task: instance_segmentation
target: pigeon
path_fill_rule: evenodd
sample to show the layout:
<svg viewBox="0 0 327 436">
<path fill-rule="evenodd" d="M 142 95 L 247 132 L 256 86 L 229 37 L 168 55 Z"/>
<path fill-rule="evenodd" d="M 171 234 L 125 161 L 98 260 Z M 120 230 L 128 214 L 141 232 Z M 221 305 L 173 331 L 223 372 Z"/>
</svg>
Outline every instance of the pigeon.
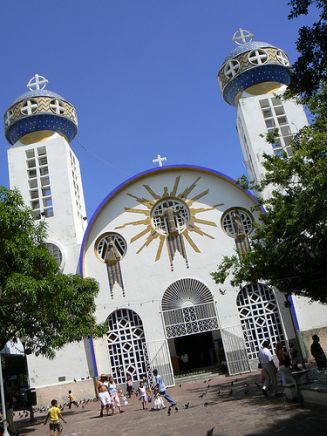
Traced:
<svg viewBox="0 0 327 436">
<path fill-rule="evenodd" d="M 203 382 L 204 384 L 207 383 L 207 380 L 204 380 Z"/>
<path fill-rule="evenodd" d="M 248 395 L 249 391 L 245 386 L 244 393 L 246 395 Z"/>
<path fill-rule="evenodd" d="M 255 383 L 257 388 L 260 388 L 260 384 L 256 383 Z"/>
<path fill-rule="evenodd" d="M 225 295 L 226 291 L 227 290 L 223 290 L 220 288 L 219 287 L 219 291 L 221 295 Z"/>
<path fill-rule="evenodd" d="M 230 389 L 229 394 L 229 395 L 233 395 L 233 389 Z"/>
<path fill-rule="evenodd" d="M 169 407 L 167 413 L 168 416 L 172 415 L 171 414 L 171 407 Z"/>
<path fill-rule="evenodd" d="M 74 377 L 73 381 L 76 383 L 77 381 Z"/>
<path fill-rule="evenodd" d="M 212 436 L 213 434 L 213 432 L 215 427 L 212 428 L 207 431 L 207 432 L 206 436 Z"/>
<path fill-rule="evenodd" d="M 177 406 L 175 406 L 175 411 L 178 412 L 179 410 Z"/>
<path fill-rule="evenodd" d="M 207 389 L 210 389 L 210 385 L 208 383 Z"/>
<path fill-rule="evenodd" d="M 213 379 L 210 379 L 212 378 L 208 379 L 208 383 L 209 382 Z"/>
<path fill-rule="evenodd" d="M 179 384 L 179 388 L 183 387 L 181 386 L 183 385 Z"/>
<path fill-rule="evenodd" d="M 189 408 L 189 404 L 191 403 L 187 402 L 184 406 L 185 409 L 188 409 Z"/>
<path fill-rule="evenodd" d="M 231 382 L 231 387 L 233 387 L 234 383 L 234 381 Z"/>
<path fill-rule="evenodd" d="M 221 392 L 220 389 L 217 393 L 217 396 L 219 396 Z"/>
<path fill-rule="evenodd" d="M 201 394 L 200 393 L 199 398 L 203 398 L 206 394 L 206 392 L 205 392 Z"/>
<path fill-rule="evenodd" d="M 208 402 L 205 402 L 204 405 L 204 407 L 207 407 L 208 406 Z"/>
</svg>

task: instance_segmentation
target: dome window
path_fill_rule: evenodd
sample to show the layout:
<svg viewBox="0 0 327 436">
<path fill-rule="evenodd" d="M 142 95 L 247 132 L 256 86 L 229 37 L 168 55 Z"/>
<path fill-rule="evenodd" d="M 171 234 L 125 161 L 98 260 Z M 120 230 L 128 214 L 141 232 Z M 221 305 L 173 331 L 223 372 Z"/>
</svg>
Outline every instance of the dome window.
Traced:
<svg viewBox="0 0 327 436">
<path fill-rule="evenodd" d="M 253 229 L 253 219 L 251 215 L 247 210 L 240 208 L 232 208 L 225 212 L 222 218 L 221 223 L 224 230 L 229 236 L 234 238 L 237 237 L 240 232 L 240 228 L 242 228 L 242 231 L 247 235 L 251 233 Z"/>
<path fill-rule="evenodd" d="M 101 260 L 105 261 L 109 254 L 112 252 L 122 259 L 125 255 L 127 251 L 127 243 L 123 236 L 115 232 L 109 232 L 100 236 L 95 245 L 95 249 L 96 253 Z"/>
<path fill-rule="evenodd" d="M 176 232 L 180 234 L 186 229 L 189 223 L 190 217 L 189 210 L 186 204 L 182 201 L 178 199 L 172 198 L 165 198 L 157 203 L 153 208 L 151 213 L 152 219 L 152 224 L 157 233 L 167 236 L 172 233 Z"/>
<path fill-rule="evenodd" d="M 253 65 L 261 65 L 266 63 L 268 59 L 268 54 L 265 50 L 259 49 L 255 49 L 257 50 L 253 50 L 249 53 L 248 58 L 249 62 Z"/>
<path fill-rule="evenodd" d="M 240 69 L 240 65 L 238 61 L 234 59 L 228 61 L 225 66 L 224 71 L 225 76 L 230 79 L 232 78 L 238 73 Z"/>
<path fill-rule="evenodd" d="M 20 110 L 23 115 L 31 115 L 36 112 L 36 110 L 38 106 L 37 101 L 33 99 L 28 99 L 23 102 L 23 103 Z"/>
<path fill-rule="evenodd" d="M 66 109 L 64 105 L 60 100 L 56 99 L 55 99 L 50 102 L 50 107 L 51 111 L 58 115 L 63 115 L 66 111 Z"/>
<path fill-rule="evenodd" d="M 283 51 L 279 50 L 278 50 L 276 55 L 277 59 L 281 64 L 285 66 L 289 66 L 290 64 L 290 63 L 287 56 Z"/>
<path fill-rule="evenodd" d="M 13 117 L 13 113 L 12 110 L 8 110 L 5 115 L 5 125 L 8 126 L 10 125 L 12 117 Z"/>
</svg>

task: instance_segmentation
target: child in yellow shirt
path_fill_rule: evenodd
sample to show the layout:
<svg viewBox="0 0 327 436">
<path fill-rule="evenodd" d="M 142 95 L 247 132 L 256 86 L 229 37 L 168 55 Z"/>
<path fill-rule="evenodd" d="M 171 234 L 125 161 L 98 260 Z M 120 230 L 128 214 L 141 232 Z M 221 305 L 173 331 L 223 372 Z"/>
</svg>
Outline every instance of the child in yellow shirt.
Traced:
<svg viewBox="0 0 327 436">
<path fill-rule="evenodd" d="M 50 436 L 55 436 L 55 435 L 59 436 L 62 433 L 63 429 L 59 419 L 66 423 L 66 422 L 62 415 L 61 416 L 61 411 L 58 407 L 58 405 L 57 400 L 53 399 L 51 402 L 51 406 L 48 410 L 48 411 L 44 424 L 45 425 L 47 424 L 48 420 L 50 421 L 49 425 L 50 429 Z"/>
<path fill-rule="evenodd" d="M 76 407 L 80 407 L 79 406 L 74 397 L 71 390 L 69 390 L 68 393 L 68 399 L 69 401 L 68 406 L 70 409 L 73 403 Z"/>
</svg>

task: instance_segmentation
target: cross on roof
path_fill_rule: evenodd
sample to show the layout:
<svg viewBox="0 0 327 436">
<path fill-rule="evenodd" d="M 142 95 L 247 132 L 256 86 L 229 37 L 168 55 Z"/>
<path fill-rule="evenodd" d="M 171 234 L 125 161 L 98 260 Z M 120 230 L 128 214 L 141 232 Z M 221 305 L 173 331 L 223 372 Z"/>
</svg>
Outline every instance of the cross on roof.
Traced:
<svg viewBox="0 0 327 436">
<path fill-rule="evenodd" d="M 163 166 L 163 162 L 167 160 L 167 158 L 166 157 L 162 157 L 160 156 L 162 155 L 158 154 L 156 159 L 153 159 L 152 162 L 154 163 L 158 163 L 159 167 L 162 167 Z"/>
<path fill-rule="evenodd" d="M 27 86 L 31 91 L 43 89 L 45 88 L 48 82 L 48 80 L 44 77 L 37 74 L 34 75 L 29 81 L 27 85 Z"/>
<path fill-rule="evenodd" d="M 244 29 L 240 28 L 233 34 L 232 40 L 237 44 L 240 45 L 242 45 L 248 42 L 252 41 L 254 34 Z"/>
</svg>

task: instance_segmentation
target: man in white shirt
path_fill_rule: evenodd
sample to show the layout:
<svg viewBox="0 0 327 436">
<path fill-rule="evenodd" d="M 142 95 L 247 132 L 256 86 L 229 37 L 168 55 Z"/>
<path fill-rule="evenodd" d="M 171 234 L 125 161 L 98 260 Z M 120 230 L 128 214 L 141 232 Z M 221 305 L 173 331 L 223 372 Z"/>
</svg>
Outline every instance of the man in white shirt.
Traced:
<svg viewBox="0 0 327 436">
<path fill-rule="evenodd" d="M 272 354 L 268 348 L 269 344 L 269 340 L 265 340 L 262 345 L 259 349 L 258 357 L 263 369 L 265 379 L 263 384 L 262 391 L 265 396 L 268 396 L 268 389 L 271 385 L 271 391 L 274 396 L 277 390 L 277 369 L 274 363 Z"/>
</svg>

